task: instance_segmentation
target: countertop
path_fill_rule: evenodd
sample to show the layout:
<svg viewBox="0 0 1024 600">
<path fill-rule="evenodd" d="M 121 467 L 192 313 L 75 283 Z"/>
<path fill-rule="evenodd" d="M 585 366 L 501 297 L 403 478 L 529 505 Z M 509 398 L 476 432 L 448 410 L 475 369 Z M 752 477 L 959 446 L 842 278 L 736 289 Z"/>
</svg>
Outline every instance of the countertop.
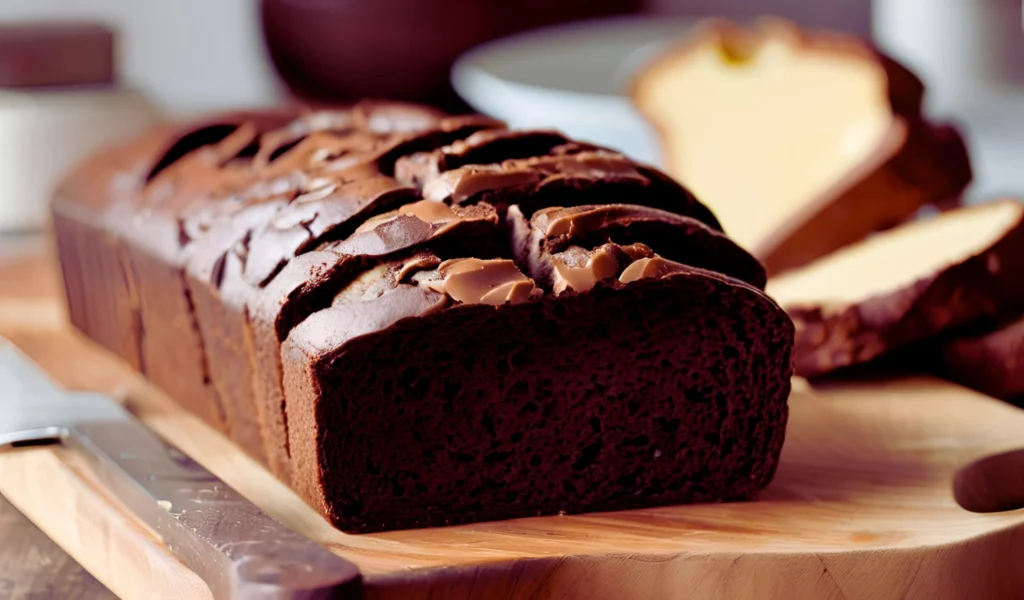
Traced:
<svg viewBox="0 0 1024 600">
<path fill-rule="evenodd" d="M 101 600 L 116 598 L 113 594 L 60 548 L 4 498 L 0 496 L 0 557 L 0 598 L 22 599 Z M 41 236 L 0 236 L 0 264 L 22 258 L 28 253 L 36 253 L 47 244 Z M 39 276 L 30 263 L 26 263 L 25 272 L 17 295 L 28 301 L 52 293 L 59 281 Z"/>
<path fill-rule="evenodd" d="M 4 498 L 0 496 L 0 550 L 0 598 L 41 600 L 50 598 L 64 600 L 104 600 L 116 598 L 112 593 L 53 542 Z"/>
</svg>

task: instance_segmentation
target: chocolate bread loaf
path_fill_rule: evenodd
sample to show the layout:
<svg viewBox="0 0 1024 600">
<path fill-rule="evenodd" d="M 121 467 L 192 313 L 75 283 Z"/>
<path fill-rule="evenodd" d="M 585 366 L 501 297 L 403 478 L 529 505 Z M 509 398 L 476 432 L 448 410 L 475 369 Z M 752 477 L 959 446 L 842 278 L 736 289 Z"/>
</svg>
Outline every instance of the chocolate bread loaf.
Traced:
<svg viewBox="0 0 1024 600">
<path fill-rule="evenodd" d="M 617 154 L 546 131 L 511 132 L 497 121 L 477 116 L 454 117 L 405 104 L 365 102 L 343 111 L 235 113 L 189 127 L 167 127 L 93 157 L 61 183 L 52 206 L 72 322 L 266 465 L 341 529 L 358 532 L 522 516 L 749 497 L 768 483 L 774 471 L 784 435 L 793 337 L 792 321 L 764 292 L 765 268 L 726 237 L 712 213 L 671 178 Z"/>
</svg>

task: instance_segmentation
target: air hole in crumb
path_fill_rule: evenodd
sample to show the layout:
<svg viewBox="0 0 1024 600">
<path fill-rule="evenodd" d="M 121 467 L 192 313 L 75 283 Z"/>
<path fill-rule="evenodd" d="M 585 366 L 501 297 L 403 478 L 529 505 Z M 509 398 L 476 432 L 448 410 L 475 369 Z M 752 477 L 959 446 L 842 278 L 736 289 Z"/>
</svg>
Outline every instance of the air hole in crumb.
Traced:
<svg viewBox="0 0 1024 600">
<path fill-rule="evenodd" d="M 506 461 L 511 453 L 506 451 L 498 451 L 487 454 L 484 458 L 484 464 L 492 464 Z"/>
<path fill-rule="evenodd" d="M 487 432 L 491 436 L 495 436 L 495 429 L 494 420 L 491 415 L 487 414 L 481 420 L 481 425 Z"/>
<path fill-rule="evenodd" d="M 519 411 L 520 414 L 525 414 L 536 413 L 541 407 L 536 403 L 531 401 L 526 403 Z"/>
<path fill-rule="evenodd" d="M 586 468 L 593 464 L 597 459 L 603 447 L 603 443 L 600 439 L 583 448 L 578 459 L 573 464 L 572 468 L 578 471 Z"/>
<path fill-rule="evenodd" d="M 529 391 L 529 384 L 524 380 L 517 380 L 512 386 L 510 390 L 510 396 L 521 396 L 526 395 Z"/>
</svg>

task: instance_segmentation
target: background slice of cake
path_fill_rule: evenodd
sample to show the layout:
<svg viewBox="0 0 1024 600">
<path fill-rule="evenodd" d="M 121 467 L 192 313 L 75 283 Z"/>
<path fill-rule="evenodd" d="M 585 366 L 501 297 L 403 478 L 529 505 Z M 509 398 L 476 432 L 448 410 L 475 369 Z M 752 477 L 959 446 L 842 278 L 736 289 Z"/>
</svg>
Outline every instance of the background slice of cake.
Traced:
<svg viewBox="0 0 1024 600">
<path fill-rule="evenodd" d="M 773 273 L 802 264 L 859 239 L 873 231 L 899 223 L 923 205 L 957 198 L 972 177 L 967 154 L 959 134 L 951 128 L 929 124 L 921 115 L 922 84 L 912 73 L 856 38 L 836 33 L 804 32 L 783 21 L 765 19 L 749 30 L 721 21 L 711 21 L 689 39 L 654 62 L 639 75 L 633 91 L 635 103 L 659 131 L 669 171 L 712 208 L 732 237 L 759 257 Z"/>
</svg>

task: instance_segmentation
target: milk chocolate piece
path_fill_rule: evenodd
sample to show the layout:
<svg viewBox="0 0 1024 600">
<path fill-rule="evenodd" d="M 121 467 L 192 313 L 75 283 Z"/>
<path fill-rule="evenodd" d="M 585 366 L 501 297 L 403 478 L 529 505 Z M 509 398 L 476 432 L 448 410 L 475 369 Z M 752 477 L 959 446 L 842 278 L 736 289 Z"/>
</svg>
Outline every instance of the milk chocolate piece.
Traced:
<svg viewBox="0 0 1024 600">
<path fill-rule="evenodd" d="M 635 260 L 634 254 L 639 255 L 646 251 L 653 255 L 649 248 L 633 248 L 633 254 L 616 244 L 608 243 L 592 250 L 587 250 L 576 245 L 551 256 L 551 287 L 556 296 L 568 290 L 576 292 L 588 292 L 599 282 L 617 277 L 630 264 Z"/>
<path fill-rule="evenodd" d="M 533 281 L 521 272 L 511 259 L 496 259 L 484 260 L 473 258 L 461 258 L 444 261 L 437 268 L 439 278 L 433 281 L 427 281 L 422 284 L 436 292 L 443 293 L 455 301 L 464 304 L 485 304 L 490 305 L 517 304 L 535 299 L 544 293 L 536 287 Z"/>
<path fill-rule="evenodd" d="M 354 233 L 359 233 L 372 230 L 384 222 L 396 220 L 404 216 L 410 216 L 429 224 L 439 224 L 454 221 L 459 218 L 458 213 L 446 204 L 427 200 L 420 200 L 411 203 L 402 205 L 396 210 L 370 218 L 357 228 Z"/>
<path fill-rule="evenodd" d="M 659 256 L 645 257 L 638 259 L 625 268 L 619 276 L 619 281 L 628 284 L 644 279 L 656 278 L 656 279 L 665 277 L 674 273 L 683 272 L 686 270 L 684 265 L 664 258 Z"/>
</svg>

